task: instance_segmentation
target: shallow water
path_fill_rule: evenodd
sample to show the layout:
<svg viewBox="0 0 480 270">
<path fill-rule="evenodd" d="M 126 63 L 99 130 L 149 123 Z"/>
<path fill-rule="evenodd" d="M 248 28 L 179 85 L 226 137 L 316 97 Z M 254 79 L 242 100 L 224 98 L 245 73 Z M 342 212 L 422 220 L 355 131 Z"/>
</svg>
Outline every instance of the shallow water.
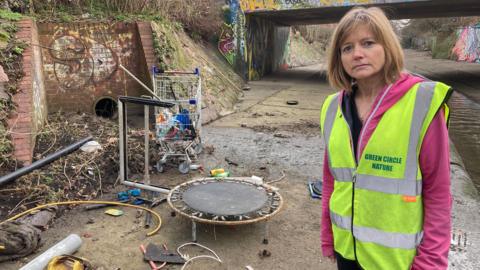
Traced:
<svg viewBox="0 0 480 270">
<path fill-rule="evenodd" d="M 477 189 L 480 190 L 480 110 L 480 104 L 470 99 L 461 93 L 457 92 L 454 92 L 449 102 L 451 109 L 451 113 L 449 133 L 451 138 L 455 145 L 464 163 L 466 168 L 472 179 Z"/>
</svg>

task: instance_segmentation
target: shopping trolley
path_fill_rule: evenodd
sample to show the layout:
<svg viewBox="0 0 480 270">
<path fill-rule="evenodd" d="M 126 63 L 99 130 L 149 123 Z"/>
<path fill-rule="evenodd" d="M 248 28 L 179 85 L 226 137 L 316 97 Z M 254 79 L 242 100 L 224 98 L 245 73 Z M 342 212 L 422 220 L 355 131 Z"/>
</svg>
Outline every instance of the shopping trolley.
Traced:
<svg viewBox="0 0 480 270">
<path fill-rule="evenodd" d="M 180 172 L 185 174 L 189 172 L 192 161 L 196 159 L 198 154 L 202 151 L 201 130 L 201 78 L 198 68 L 192 72 L 170 71 L 163 71 L 154 67 L 152 76 L 154 91 L 160 101 L 169 102 L 176 104 L 171 108 L 167 108 L 155 107 L 155 125 L 156 141 L 159 145 L 161 158 L 157 162 L 155 166 L 158 172 L 163 172 L 166 164 L 168 160 L 174 159 L 180 162 L 178 168 Z"/>
</svg>

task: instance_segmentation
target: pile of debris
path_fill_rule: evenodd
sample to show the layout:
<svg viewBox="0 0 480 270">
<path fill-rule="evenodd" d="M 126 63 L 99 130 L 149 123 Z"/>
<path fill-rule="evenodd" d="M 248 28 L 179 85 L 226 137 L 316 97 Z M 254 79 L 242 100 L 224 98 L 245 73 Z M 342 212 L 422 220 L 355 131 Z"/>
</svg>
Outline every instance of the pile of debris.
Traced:
<svg viewBox="0 0 480 270">
<path fill-rule="evenodd" d="M 49 121 L 38 135 L 34 152 L 34 162 L 43 159 L 47 156 L 60 150 L 88 136 L 92 136 L 94 141 L 93 147 L 71 153 L 58 159 L 51 163 L 20 178 L 16 179 L 13 183 L 0 187 L 0 200 L 7 203 L 0 205 L 0 219 L 5 219 L 6 217 L 40 204 L 56 201 L 83 200 L 90 200 L 109 190 L 115 183 L 117 178 L 119 167 L 118 122 L 86 114 L 71 114 L 59 113 L 49 116 Z M 144 168 L 144 146 L 142 130 L 129 129 L 129 171 L 133 173 L 142 173 Z"/>
</svg>

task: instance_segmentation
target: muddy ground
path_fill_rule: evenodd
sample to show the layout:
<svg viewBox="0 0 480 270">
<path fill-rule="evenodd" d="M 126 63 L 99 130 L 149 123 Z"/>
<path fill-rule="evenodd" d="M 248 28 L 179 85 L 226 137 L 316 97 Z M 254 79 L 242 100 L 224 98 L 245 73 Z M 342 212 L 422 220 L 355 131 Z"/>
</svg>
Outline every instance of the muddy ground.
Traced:
<svg viewBox="0 0 480 270">
<path fill-rule="evenodd" d="M 268 244 L 263 244 L 264 223 L 231 227 L 204 225 L 198 226 L 198 242 L 216 251 L 224 264 L 201 260 L 193 263 L 189 269 L 244 269 L 248 264 L 255 269 L 291 269 L 293 265 L 299 269 L 335 269 L 334 265 L 321 259 L 319 242 L 320 216 L 320 201 L 309 196 L 306 183 L 321 178 L 321 157 L 323 149 L 319 135 L 318 117 L 320 104 L 329 92 L 329 87 L 324 83 L 319 86 L 318 79 L 307 79 L 317 73 L 318 65 L 305 72 L 300 69 L 291 77 L 278 75 L 259 82 L 251 82 L 249 91 L 245 91 L 236 113 L 224 117 L 205 126 L 202 131 L 202 138 L 214 151 L 205 151 L 198 161 L 207 169 L 222 167 L 231 172 L 232 176 L 246 176 L 257 175 L 268 181 L 279 179 L 283 174 L 287 175 L 280 181 L 275 183 L 284 199 L 284 209 L 268 222 Z M 138 245 L 147 243 L 166 244 L 171 249 L 191 240 L 191 221 L 179 215 L 173 217 L 167 203 L 154 208 L 162 217 L 162 229 L 153 237 L 146 237 L 147 229 L 143 228 L 143 216 L 139 217 L 136 209 L 124 209 L 125 214 L 119 218 L 105 215 L 103 210 L 84 211 L 80 208 L 71 210 L 56 220 L 44 234 L 45 244 L 39 253 L 71 233 L 78 233 L 84 241 L 77 255 L 87 258 L 96 266 L 105 269 L 150 269 L 143 259 Z M 173 163 L 163 174 L 152 172 L 152 180 L 155 184 L 172 187 L 186 180 L 204 175 L 196 170 L 185 176 L 179 174 Z M 15 269 L 32 259 L 33 255 L 17 262 L 0 264 L 2 269 Z M 299 100 L 299 105 L 291 106 L 286 104 L 286 100 Z M 266 249 L 272 254 L 268 257 L 261 257 L 258 253 Z M 118 185 L 112 192 L 127 189 Z M 170 266 L 166 269 L 180 269 L 180 266 Z M 106 193 L 106 199 L 112 196 Z"/>
<path fill-rule="evenodd" d="M 324 99 L 331 91 L 318 65 L 293 70 L 250 83 L 251 89 L 245 92 L 235 112 L 204 126 L 202 136 L 210 151 L 204 151 L 199 160 L 206 170 L 219 167 L 225 168 L 234 176 L 261 176 L 267 181 L 280 179 L 283 171 L 286 177 L 275 183 L 284 199 L 284 209 L 269 221 L 268 244 L 263 244 L 264 228 L 262 223 L 232 227 L 205 225 L 198 226 L 198 242 L 216 251 L 224 264 L 201 260 L 192 263 L 187 269 L 245 269 L 246 265 L 258 269 L 336 269 L 335 265 L 320 256 L 320 201 L 309 196 L 306 183 L 322 178 L 323 144 L 319 135 L 319 109 Z M 191 240 L 191 222 L 180 215 L 172 216 L 172 211 L 166 203 L 154 208 L 162 216 L 162 227 L 158 233 L 150 237 L 145 236 L 149 229 L 143 228 L 143 218 L 135 209 L 124 209 L 125 215 L 118 217 L 106 216 L 103 210 L 84 211 L 80 208 L 71 209 L 54 222 L 48 230 L 43 233 L 45 244 L 38 254 L 71 233 L 82 235 L 83 245 L 76 254 L 89 260 L 101 270 L 120 269 L 151 269 L 142 259 L 139 245 L 148 243 L 165 244 L 171 249 Z M 454 232 L 468 232 L 469 240 L 467 246 L 452 246 L 450 269 L 478 269 L 478 262 L 480 239 L 477 225 L 480 220 L 478 195 L 458 156 L 454 155 L 452 186 L 454 197 Z M 207 175 L 198 171 L 193 171 L 187 175 L 180 175 L 173 164 L 162 174 L 152 172 L 152 180 L 155 184 L 172 187 L 184 181 Z M 32 255 L 16 262 L 0 264 L 1 269 L 10 270 L 17 269 L 36 256 Z M 110 200 L 116 191 L 126 190 L 124 186 L 117 185 L 109 194 L 103 197 Z M 286 100 L 298 100 L 298 105 L 291 106 L 286 104 Z M 272 254 L 268 257 L 258 256 L 265 249 Z M 189 254 L 201 254 L 194 247 Z M 180 266 L 168 266 L 168 269 L 180 269 Z M 435 65 L 434 59 L 429 65 Z"/>
</svg>

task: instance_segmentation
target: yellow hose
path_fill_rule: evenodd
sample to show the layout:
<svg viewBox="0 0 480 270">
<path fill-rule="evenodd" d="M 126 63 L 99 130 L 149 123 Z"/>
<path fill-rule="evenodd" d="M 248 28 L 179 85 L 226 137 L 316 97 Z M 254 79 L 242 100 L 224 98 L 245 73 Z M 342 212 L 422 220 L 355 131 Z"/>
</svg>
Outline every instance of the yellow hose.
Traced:
<svg viewBox="0 0 480 270">
<path fill-rule="evenodd" d="M 18 214 L 0 223 L 1 224 L 2 224 L 8 221 L 12 221 L 27 214 L 28 214 L 33 211 L 45 208 L 50 206 L 59 205 L 82 204 L 103 204 L 123 206 L 136 208 L 144 210 L 149 212 L 155 216 L 158 220 L 158 223 L 156 228 L 147 234 L 147 236 L 150 236 L 154 234 L 160 229 L 162 221 L 160 215 L 155 212 L 152 210 L 145 207 L 118 202 L 106 201 L 68 201 L 64 202 L 58 202 L 50 203 L 38 206 Z"/>
</svg>

